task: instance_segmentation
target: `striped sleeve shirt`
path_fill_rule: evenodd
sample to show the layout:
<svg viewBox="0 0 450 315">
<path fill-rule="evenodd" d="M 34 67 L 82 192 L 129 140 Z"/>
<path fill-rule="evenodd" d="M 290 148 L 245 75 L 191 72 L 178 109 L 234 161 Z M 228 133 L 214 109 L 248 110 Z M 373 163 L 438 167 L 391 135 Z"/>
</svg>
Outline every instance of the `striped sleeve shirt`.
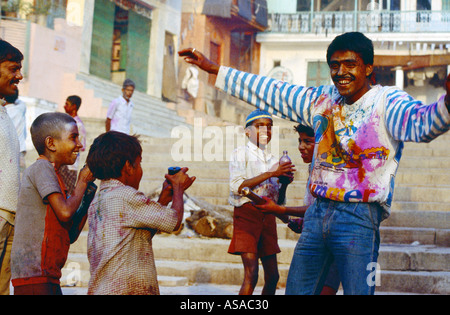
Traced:
<svg viewBox="0 0 450 315">
<path fill-rule="evenodd" d="M 229 94 L 270 113 L 314 128 L 316 142 L 312 169 L 309 184 L 309 188 L 313 196 L 344 202 L 378 202 L 384 209 L 384 219 L 389 216 L 394 189 L 395 176 L 402 153 L 403 141 L 428 142 L 450 129 L 450 115 L 444 103 L 444 96 L 435 103 L 426 105 L 412 98 L 406 93 L 394 87 L 374 86 L 353 105 L 345 105 L 343 98 L 334 86 L 304 87 L 290 84 L 267 77 L 254 75 L 225 67 L 221 67 L 215 85 Z"/>
</svg>

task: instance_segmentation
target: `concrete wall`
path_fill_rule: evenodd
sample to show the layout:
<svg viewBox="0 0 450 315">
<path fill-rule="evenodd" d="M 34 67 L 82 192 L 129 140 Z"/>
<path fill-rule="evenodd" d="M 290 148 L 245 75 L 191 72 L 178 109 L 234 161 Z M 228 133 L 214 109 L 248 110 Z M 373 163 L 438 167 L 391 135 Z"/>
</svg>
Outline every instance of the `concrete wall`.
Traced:
<svg viewBox="0 0 450 315">
<path fill-rule="evenodd" d="M 67 21 L 63 19 L 55 19 L 55 29 L 49 29 L 31 22 L 30 33 L 28 75 L 20 85 L 21 95 L 44 100 L 57 104 L 57 110 L 62 111 L 65 100 L 68 95 L 76 94 L 82 96 L 83 104 L 80 110 L 80 115 L 86 117 L 105 118 L 107 108 L 102 107 L 102 101 L 94 96 L 93 91 L 85 88 L 83 82 L 76 80 L 76 73 L 89 73 L 93 10 L 93 1 L 73 0 L 68 2 L 68 8 Z M 150 48 L 149 55 L 148 84 L 148 94 L 161 100 L 164 50 L 164 42 L 166 31 L 175 37 L 175 44 L 178 40 L 181 20 L 181 0 L 171 0 L 167 1 L 147 0 L 146 2 L 154 7 Z"/>
<path fill-rule="evenodd" d="M 53 30 L 31 22 L 29 49 L 29 62 L 28 75 L 23 81 L 20 86 L 20 94 L 26 96 L 44 100 L 58 104 L 61 109 L 67 95 L 63 95 L 63 91 L 66 91 L 64 76 L 67 73 L 77 73 L 80 66 L 81 35 L 82 29 L 78 26 L 70 26 L 62 19 L 55 19 L 55 29 Z"/>
</svg>

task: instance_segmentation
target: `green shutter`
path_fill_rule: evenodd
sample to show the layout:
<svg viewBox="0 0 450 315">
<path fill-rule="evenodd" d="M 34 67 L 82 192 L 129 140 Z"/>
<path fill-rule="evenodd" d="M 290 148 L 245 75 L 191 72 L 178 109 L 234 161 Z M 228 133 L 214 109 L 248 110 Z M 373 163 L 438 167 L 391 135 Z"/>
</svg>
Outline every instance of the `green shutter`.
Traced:
<svg viewBox="0 0 450 315">
<path fill-rule="evenodd" d="M 90 66 L 90 74 L 109 80 L 111 79 L 111 67 L 112 47 L 114 24 L 115 7 L 114 3 L 108 0 L 95 0 L 93 25 L 91 51 Z"/>
<path fill-rule="evenodd" d="M 330 76 L 328 64 L 325 62 L 321 62 L 317 61 L 319 62 L 308 62 L 307 75 L 307 86 L 315 86 L 326 85 L 330 84 Z"/>
<path fill-rule="evenodd" d="M 330 70 L 328 64 L 325 62 L 320 62 L 320 80 L 319 85 L 329 85 L 330 83 Z"/>
<path fill-rule="evenodd" d="M 151 20 L 136 13 L 130 10 L 129 12 L 128 27 L 127 62 L 126 72 L 128 77 L 134 81 L 136 85 L 136 89 L 143 92 L 147 92 L 148 63 L 150 42 Z"/>
<path fill-rule="evenodd" d="M 450 9 L 450 0 L 443 0 L 442 5 L 442 10 L 445 11 L 449 11 Z"/>
</svg>

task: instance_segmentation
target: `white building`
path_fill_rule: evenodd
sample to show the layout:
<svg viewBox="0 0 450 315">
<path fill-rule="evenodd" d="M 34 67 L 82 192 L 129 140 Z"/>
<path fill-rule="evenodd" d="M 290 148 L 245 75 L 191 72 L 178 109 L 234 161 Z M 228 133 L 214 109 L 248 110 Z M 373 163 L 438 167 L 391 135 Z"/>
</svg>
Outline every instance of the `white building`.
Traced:
<svg viewBox="0 0 450 315">
<path fill-rule="evenodd" d="M 261 43 L 261 74 L 273 76 L 298 84 L 312 86 L 331 83 L 326 59 L 326 51 L 329 44 L 335 36 L 348 31 L 361 31 L 373 41 L 375 49 L 375 71 L 378 83 L 385 85 L 395 85 L 403 89 L 416 98 L 428 103 L 433 102 L 446 91 L 443 89 L 444 79 L 449 72 L 450 58 L 450 0 L 282 0 L 268 0 L 269 21 L 270 29 L 266 32 L 258 34 L 257 41 Z"/>
<path fill-rule="evenodd" d="M 136 82 L 136 90 L 132 99 L 135 105 L 132 120 L 132 133 L 156 136 L 170 136 L 171 127 L 185 124 L 185 119 L 166 106 L 168 101 L 177 101 L 177 45 L 180 34 L 182 0 L 48 0 L 44 2 L 50 5 L 41 19 L 22 12 L 13 18 L 3 16 L 0 22 L 0 37 L 10 42 L 24 53 L 23 70 L 24 78 L 19 86 L 21 97 L 25 97 L 29 108 L 30 122 L 43 111 L 64 111 L 63 106 L 68 95 L 78 95 L 83 99 L 79 114 L 83 118 L 105 120 L 108 107 L 111 100 L 121 95 L 122 83 L 126 77 Z"/>
</svg>

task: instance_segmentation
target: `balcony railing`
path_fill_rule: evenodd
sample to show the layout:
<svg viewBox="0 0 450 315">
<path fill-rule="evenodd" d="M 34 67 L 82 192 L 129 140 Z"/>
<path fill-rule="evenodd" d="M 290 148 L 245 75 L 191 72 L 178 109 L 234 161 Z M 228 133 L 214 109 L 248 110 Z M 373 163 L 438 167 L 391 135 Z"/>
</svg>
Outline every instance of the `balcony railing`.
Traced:
<svg viewBox="0 0 450 315">
<path fill-rule="evenodd" d="M 400 33 L 441 32 L 450 32 L 450 11 L 369 11 L 347 12 L 341 11 L 339 12 L 299 12 L 295 14 L 279 14 L 275 13 L 269 14 L 269 27 L 266 32 L 279 33 L 310 33 L 317 34 L 342 33 L 351 31 L 382 33 L 386 32 Z"/>
</svg>

